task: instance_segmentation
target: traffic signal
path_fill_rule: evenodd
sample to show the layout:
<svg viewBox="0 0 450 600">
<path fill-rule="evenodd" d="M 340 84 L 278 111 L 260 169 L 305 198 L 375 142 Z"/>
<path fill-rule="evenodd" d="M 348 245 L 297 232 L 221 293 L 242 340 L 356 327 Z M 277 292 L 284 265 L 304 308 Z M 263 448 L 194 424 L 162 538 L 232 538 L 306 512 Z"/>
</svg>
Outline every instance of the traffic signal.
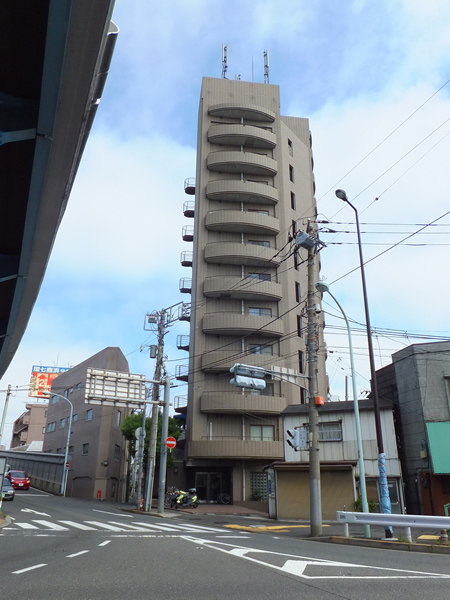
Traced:
<svg viewBox="0 0 450 600">
<path fill-rule="evenodd" d="M 296 451 L 299 451 L 301 447 L 300 440 L 300 432 L 297 428 L 292 430 L 287 430 L 286 432 L 288 436 L 287 443 L 289 445 Z"/>
<path fill-rule="evenodd" d="M 266 385 L 264 378 L 266 374 L 266 370 L 258 367 L 253 367 L 249 365 L 235 364 L 229 371 L 235 376 L 230 381 L 231 384 L 237 386 L 237 387 L 261 390 L 265 389 Z"/>
</svg>

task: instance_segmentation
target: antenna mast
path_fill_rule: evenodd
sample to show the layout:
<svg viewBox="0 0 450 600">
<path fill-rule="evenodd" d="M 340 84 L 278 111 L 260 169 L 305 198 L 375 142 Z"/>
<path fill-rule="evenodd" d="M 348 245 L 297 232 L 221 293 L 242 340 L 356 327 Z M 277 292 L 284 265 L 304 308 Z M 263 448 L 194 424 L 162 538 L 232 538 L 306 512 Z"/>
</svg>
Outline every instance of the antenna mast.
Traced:
<svg viewBox="0 0 450 600">
<path fill-rule="evenodd" d="M 223 45 L 222 48 L 222 78 L 226 79 L 226 74 L 228 67 L 228 45 Z"/>
<path fill-rule="evenodd" d="M 265 49 L 264 54 L 264 83 L 267 84 L 269 83 L 269 51 Z"/>
</svg>

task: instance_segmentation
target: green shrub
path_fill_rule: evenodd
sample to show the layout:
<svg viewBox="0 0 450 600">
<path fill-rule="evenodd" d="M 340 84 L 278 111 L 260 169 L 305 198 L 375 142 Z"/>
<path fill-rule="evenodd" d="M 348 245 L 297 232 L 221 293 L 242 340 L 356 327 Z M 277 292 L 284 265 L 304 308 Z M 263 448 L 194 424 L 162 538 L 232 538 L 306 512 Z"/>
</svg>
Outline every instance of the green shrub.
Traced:
<svg viewBox="0 0 450 600">
<path fill-rule="evenodd" d="M 368 500 L 368 504 L 369 510 L 370 513 L 374 513 L 377 512 L 378 505 L 376 501 L 372 500 Z M 355 500 L 354 507 L 354 511 L 357 512 L 362 512 L 362 500 L 360 495 L 356 501 Z"/>
</svg>

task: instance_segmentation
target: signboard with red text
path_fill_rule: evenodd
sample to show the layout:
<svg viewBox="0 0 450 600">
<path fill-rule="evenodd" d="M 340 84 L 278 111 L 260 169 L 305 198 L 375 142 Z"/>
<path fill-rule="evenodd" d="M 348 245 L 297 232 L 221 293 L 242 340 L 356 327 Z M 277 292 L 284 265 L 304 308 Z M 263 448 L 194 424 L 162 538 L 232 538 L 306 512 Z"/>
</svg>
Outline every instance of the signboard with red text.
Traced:
<svg viewBox="0 0 450 600">
<path fill-rule="evenodd" d="M 52 382 L 58 375 L 69 370 L 69 367 L 65 368 L 63 367 L 41 366 L 34 365 L 32 368 L 32 372 L 30 382 L 29 397 L 37 397 L 48 398 L 49 396 L 48 390 L 51 388 Z"/>
</svg>

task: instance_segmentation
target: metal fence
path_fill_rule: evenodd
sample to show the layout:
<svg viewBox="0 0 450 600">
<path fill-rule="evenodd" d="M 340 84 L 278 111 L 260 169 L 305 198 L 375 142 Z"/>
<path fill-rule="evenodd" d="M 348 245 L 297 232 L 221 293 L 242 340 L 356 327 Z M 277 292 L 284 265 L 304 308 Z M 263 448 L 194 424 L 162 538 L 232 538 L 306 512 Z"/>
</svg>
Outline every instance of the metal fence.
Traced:
<svg viewBox="0 0 450 600">
<path fill-rule="evenodd" d="M 0 456 L 6 458 L 7 468 L 26 472 L 30 478 L 32 487 L 53 493 L 59 493 L 60 491 L 64 467 L 64 455 L 53 454 L 38 452 L 29 452 L 9 450 L 1 450 Z"/>
</svg>

